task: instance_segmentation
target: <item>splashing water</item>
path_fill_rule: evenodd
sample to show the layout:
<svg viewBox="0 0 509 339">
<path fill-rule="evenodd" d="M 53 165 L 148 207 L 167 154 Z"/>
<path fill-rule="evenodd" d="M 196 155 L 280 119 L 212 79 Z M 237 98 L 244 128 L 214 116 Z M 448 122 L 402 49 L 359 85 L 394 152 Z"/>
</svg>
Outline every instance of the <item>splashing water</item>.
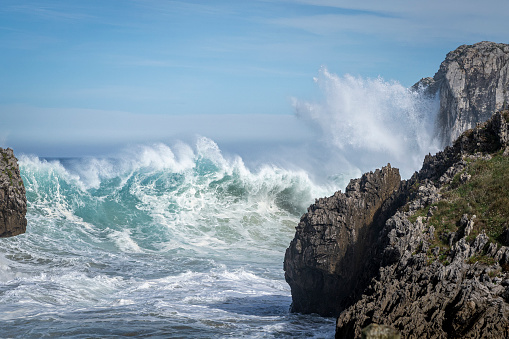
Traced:
<svg viewBox="0 0 509 339">
<path fill-rule="evenodd" d="M 429 98 L 421 90 L 410 90 L 395 82 L 386 82 L 382 78 L 368 79 L 347 75 L 340 77 L 329 72 L 326 68 L 322 68 L 318 77 L 314 79 L 319 86 L 324 96 L 322 102 L 316 103 L 294 100 L 294 105 L 297 115 L 321 131 L 323 141 L 327 146 L 335 148 L 352 164 L 364 171 L 382 166 L 388 162 L 398 167 L 408 176 L 420 167 L 425 153 L 438 151 L 438 143 L 433 137 L 434 124 L 438 110 L 438 98 Z"/>
<path fill-rule="evenodd" d="M 282 271 L 282 255 L 292 237 L 300 216 L 316 196 L 328 195 L 338 187 L 316 187 L 304 171 L 291 171 L 267 165 L 251 172 L 239 157 L 225 158 L 215 142 L 201 137 L 193 148 L 186 144 L 142 146 L 132 148 L 115 158 L 66 159 L 49 161 L 27 156 L 20 156 L 20 169 L 27 190 L 29 227 L 25 235 L 2 240 L 0 251 L 0 326 L 4 337 L 64 336 L 68 337 L 101 336 L 212 337 L 261 337 L 296 336 L 330 337 L 334 330 L 333 319 L 289 314 L 291 296 Z"/>
<path fill-rule="evenodd" d="M 326 196 L 345 186 L 350 178 L 390 162 L 408 176 L 420 166 L 424 154 L 436 150 L 436 142 L 431 138 L 437 106 L 437 100 L 427 98 L 420 92 L 406 89 L 396 82 L 347 76 L 339 77 L 323 68 L 316 80 L 323 93 L 323 101 L 316 103 L 295 100 L 296 113 L 321 135 L 321 143 L 279 153 L 280 162 L 290 166 L 276 166 L 263 163 L 254 170 L 245 164 L 241 156 L 227 157 L 211 139 L 199 138 L 194 146 L 182 143 L 132 147 L 112 158 L 90 158 L 46 160 L 33 156 L 20 156 L 20 167 L 28 198 L 27 234 L 0 240 L 0 332 L 5 337 L 42 337 L 135 336 L 208 338 L 213 337 L 302 337 L 329 338 L 334 336 L 334 319 L 288 313 L 291 297 L 282 268 L 284 254 L 302 214 L 315 198 Z M 331 179 L 318 181 L 310 179 L 323 176 Z"/>
</svg>

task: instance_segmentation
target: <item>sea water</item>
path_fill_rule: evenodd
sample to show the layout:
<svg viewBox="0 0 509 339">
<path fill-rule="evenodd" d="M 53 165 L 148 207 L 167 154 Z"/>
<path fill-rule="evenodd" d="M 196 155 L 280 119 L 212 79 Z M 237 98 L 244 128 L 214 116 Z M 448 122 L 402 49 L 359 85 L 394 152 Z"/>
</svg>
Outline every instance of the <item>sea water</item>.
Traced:
<svg viewBox="0 0 509 339">
<path fill-rule="evenodd" d="M 288 156 L 278 165 L 260 158 L 256 166 L 246 165 L 241 157 L 224 154 L 215 142 L 206 138 L 198 138 L 195 144 L 156 144 L 131 147 L 111 157 L 93 157 L 69 159 L 42 159 L 36 156 L 18 155 L 21 173 L 27 191 L 28 209 L 26 234 L 0 240 L 0 338 L 70 337 L 75 338 L 109 337 L 212 338 L 242 337 L 259 338 L 333 338 L 336 319 L 290 313 L 291 297 L 290 289 L 284 279 L 283 263 L 285 251 L 293 237 L 300 218 L 315 198 L 328 196 L 346 185 L 349 179 L 390 162 L 407 178 L 421 165 L 424 154 L 437 150 L 432 131 L 438 101 L 409 90 L 394 82 L 348 76 L 339 77 L 323 69 L 316 80 L 323 92 L 323 98 L 317 102 L 294 101 L 297 115 L 318 133 L 316 142 L 277 154 L 277 158 Z"/>
<path fill-rule="evenodd" d="M 290 313 L 291 296 L 289 287 L 284 280 L 283 258 L 300 217 L 314 198 L 331 193 L 335 188 L 315 186 L 304 171 L 291 171 L 267 165 L 254 171 L 247 168 L 240 157 L 226 159 L 213 141 L 201 137 L 194 147 L 183 144 L 172 147 L 162 144 L 134 148 L 116 158 L 95 158 L 46 160 L 31 156 L 21 156 L 19 161 L 28 201 L 28 226 L 26 234 L 0 241 L 0 337 L 24 338 L 35 337 L 112 337 L 116 336 L 209 338 L 214 337 L 333 337 L 334 319 Z"/>
</svg>

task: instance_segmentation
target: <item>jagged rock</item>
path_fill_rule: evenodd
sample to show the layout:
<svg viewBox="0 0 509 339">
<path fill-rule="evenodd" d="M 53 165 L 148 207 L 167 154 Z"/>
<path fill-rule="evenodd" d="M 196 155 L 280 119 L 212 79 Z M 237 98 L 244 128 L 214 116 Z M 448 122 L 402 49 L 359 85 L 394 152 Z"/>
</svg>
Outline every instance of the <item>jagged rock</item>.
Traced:
<svg viewBox="0 0 509 339">
<path fill-rule="evenodd" d="M 473 232 L 476 216 L 466 214 L 457 220 L 458 229 L 447 236 L 445 245 L 437 241 L 437 234 L 434 227 L 426 222 L 437 210 L 433 208 L 417 217 L 413 215 L 431 204 L 440 202 L 446 192 L 463 180 L 470 180 L 465 172 L 469 161 L 489 160 L 494 153 L 498 154 L 508 146 L 507 133 L 509 125 L 509 111 L 495 113 L 491 119 L 462 134 L 453 145 L 433 156 L 429 155 L 425 158 L 422 169 L 407 181 L 398 182 L 397 170 L 389 167 L 366 174 L 360 179 L 352 180 L 345 193 L 338 192 L 332 197 L 318 200 L 301 219 L 294 238 L 285 255 L 285 276 L 292 289 L 292 311 L 330 315 L 338 314 L 336 338 L 359 338 L 363 328 L 372 323 L 396 327 L 405 338 L 509 338 L 509 249 L 504 242 L 509 237 L 507 229 L 500 237 L 501 245 L 493 244 L 484 232 Z"/>
<path fill-rule="evenodd" d="M 26 230 L 27 221 L 25 217 L 27 210 L 27 205 L 25 188 L 21 178 L 17 161 L 13 153 L 12 149 L 4 149 L 0 148 L 0 237 L 8 237 L 23 234 Z"/>
<path fill-rule="evenodd" d="M 392 327 L 384 325 L 380 325 L 373 323 L 362 330 L 362 339 L 401 339 L 401 334 L 397 330 Z"/>
<path fill-rule="evenodd" d="M 486 121 L 493 112 L 508 108 L 509 98 L 509 45 L 490 42 L 485 41 L 471 45 L 463 45 L 448 54 L 433 78 L 424 78 L 416 84 L 413 88 L 426 87 L 427 94 L 434 95 L 438 93 L 440 101 L 440 107 L 438 115 L 437 132 L 444 146 L 449 145 L 463 132 L 474 127 L 476 123 Z"/>
<path fill-rule="evenodd" d="M 341 310 L 355 300 L 356 295 L 362 291 L 366 282 L 365 278 L 372 274 L 370 246 L 376 239 L 375 237 L 389 215 L 393 213 L 397 202 L 397 191 L 400 185 L 400 172 L 389 165 L 379 170 L 363 175 L 361 179 L 352 180 L 344 193 L 338 192 L 330 198 L 321 198 L 308 208 L 308 212 L 302 218 L 296 229 L 296 235 L 286 252 L 284 265 L 285 277 L 291 288 L 293 297 L 292 310 L 296 312 L 309 313 L 316 313 L 327 316 L 338 315 Z"/>
</svg>

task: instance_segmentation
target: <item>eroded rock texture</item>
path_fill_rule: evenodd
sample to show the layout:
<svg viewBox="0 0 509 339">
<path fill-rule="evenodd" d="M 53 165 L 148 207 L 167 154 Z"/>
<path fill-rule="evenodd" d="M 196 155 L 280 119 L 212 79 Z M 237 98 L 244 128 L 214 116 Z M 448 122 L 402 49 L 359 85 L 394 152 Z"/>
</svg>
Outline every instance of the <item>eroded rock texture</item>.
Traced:
<svg viewBox="0 0 509 339">
<path fill-rule="evenodd" d="M 21 178 L 17 161 L 13 153 L 12 149 L 4 149 L 0 148 L 0 237 L 8 237 L 23 234 L 26 230 L 27 221 L 25 217 L 27 210 L 26 194 L 24 185 Z"/>
<path fill-rule="evenodd" d="M 319 199 L 308 208 L 308 213 L 303 216 L 297 227 L 296 235 L 285 254 L 285 278 L 291 287 L 293 299 L 292 310 L 296 312 L 309 313 L 318 313 L 322 315 L 337 315 L 346 306 L 352 303 L 365 286 L 366 281 L 373 273 L 371 246 L 378 232 L 383 226 L 386 219 L 395 209 L 397 192 L 400 185 L 399 170 L 388 165 L 380 170 L 365 174 L 359 179 L 351 180 L 344 194 L 338 191 L 333 197 Z"/>
<path fill-rule="evenodd" d="M 435 155 L 426 157 L 422 169 L 407 181 L 399 181 L 398 170 L 388 166 L 352 181 L 345 192 L 318 200 L 301 219 L 285 257 L 285 276 L 292 289 L 292 311 L 330 315 L 338 314 L 336 338 L 359 338 L 363 328 L 372 323 L 391 326 L 399 330 L 404 338 L 509 338 L 509 226 L 501 236 L 499 244 L 492 242 L 484 231 L 476 229 L 476 216 L 465 214 L 456 220 L 454 232 L 438 233 L 430 222 L 438 205 L 452 188 L 469 182 L 472 176 L 465 171 L 469 163 L 482 159 L 509 156 L 509 111 L 494 114 L 490 120 L 462 134 L 453 145 Z"/>
<path fill-rule="evenodd" d="M 359 337 L 363 327 L 373 322 L 393 326 L 399 329 L 405 338 L 509 338 L 509 247 L 492 243 L 484 232 L 470 239 L 476 216 L 463 215 L 457 222 L 460 231 L 449 235 L 449 249 L 445 251 L 436 245 L 436 233 L 434 227 L 428 224 L 427 220 L 432 217 L 433 209 L 425 216 L 416 218 L 414 222 L 410 221 L 417 211 L 442 200 L 442 193 L 448 190 L 453 180 L 468 181 L 470 175 L 463 173 L 468 161 L 491 158 L 491 154 L 509 149 L 509 111 L 494 114 L 491 119 L 460 136 L 452 146 L 434 156 L 427 156 L 422 169 L 408 181 L 408 210 L 397 212 L 387 220 L 383 229 L 380 233 L 378 246 L 384 247 L 385 256 L 393 257 L 394 265 L 382 265 L 359 300 L 340 315 L 337 322 L 336 338 L 350 338 Z M 410 187 L 419 187 L 414 193 Z M 501 241 L 508 246 L 509 241 Z"/>
<path fill-rule="evenodd" d="M 507 108 L 509 101 L 509 45 L 490 42 L 485 41 L 471 45 L 463 45 L 448 54 L 433 78 L 422 79 L 418 84 L 428 87 L 428 92 L 432 94 L 439 93 L 440 105 L 437 122 L 437 132 L 444 146 L 451 145 L 454 140 L 463 132 L 474 127 L 477 123 L 486 121 L 492 113 Z"/>
</svg>

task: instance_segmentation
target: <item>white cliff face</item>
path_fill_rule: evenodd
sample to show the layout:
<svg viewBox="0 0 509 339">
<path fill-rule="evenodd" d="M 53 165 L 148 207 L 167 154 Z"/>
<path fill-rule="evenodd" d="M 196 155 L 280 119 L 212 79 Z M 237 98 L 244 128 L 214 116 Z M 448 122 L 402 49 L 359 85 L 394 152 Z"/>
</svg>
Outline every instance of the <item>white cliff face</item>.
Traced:
<svg viewBox="0 0 509 339">
<path fill-rule="evenodd" d="M 437 122 L 437 132 L 444 146 L 449 145 L 464 131 L 475 127 L 477 123 L 484 122 L 495 112 L 505 108 L 509 101 L 509 45 L 490 42 L 482 42 L 472 45 L 464 45 L 449 53 L 436 74 L 430 84 L 431 94 L 439 91 L 440 103 L 440 109 Z"/>
</svg>

